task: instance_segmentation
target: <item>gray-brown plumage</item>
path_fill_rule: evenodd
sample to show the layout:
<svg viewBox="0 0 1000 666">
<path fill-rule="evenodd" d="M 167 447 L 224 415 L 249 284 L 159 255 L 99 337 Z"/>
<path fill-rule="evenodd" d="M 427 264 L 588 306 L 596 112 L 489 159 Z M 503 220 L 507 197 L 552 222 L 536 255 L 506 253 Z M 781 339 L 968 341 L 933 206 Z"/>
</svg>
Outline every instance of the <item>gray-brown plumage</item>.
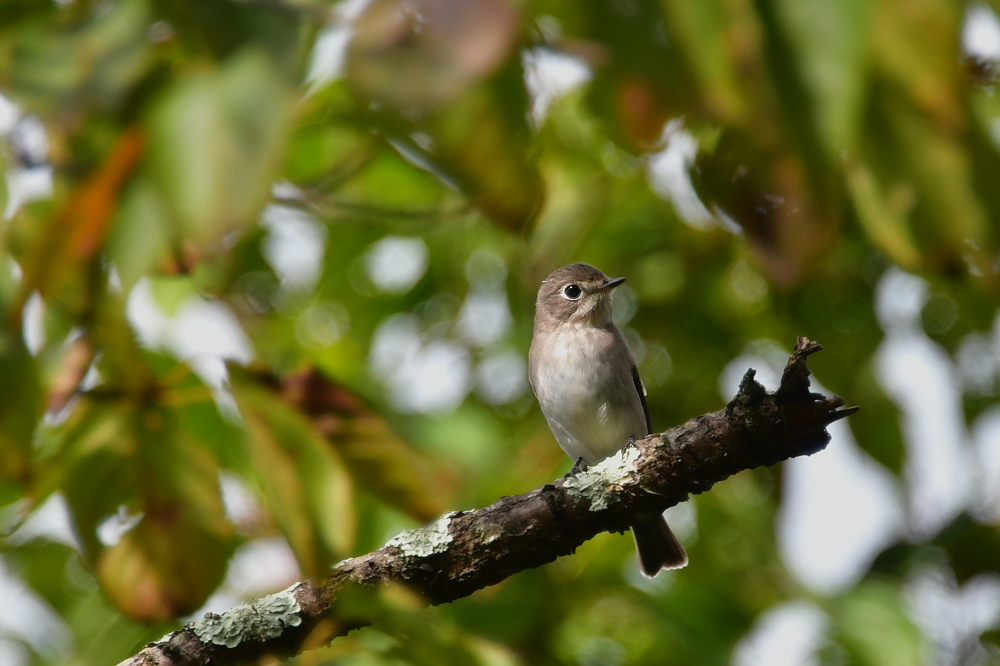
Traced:
<svg viewBox="0 0 1000 666">
<path fill-rule="evenodd" d="M 550 428 L 562 448 L 573 460 L 593 464 L 618 451 L 632 438 L 640 438 L 652 432 L 643 386 L 625 338 L 611 318 L 612 290 L 623 282 L 625 278 L 609 278 L 593 266 L 577 263 L 555 270 L 543 281 L 537 296 L 533 336 L 529 358 L 529 380 Z M 688 563 L 687 555 L 661 515 L 632 525 L 642 573 L 651 577 L 663 569 L 681 568 Z"/>
</svg>

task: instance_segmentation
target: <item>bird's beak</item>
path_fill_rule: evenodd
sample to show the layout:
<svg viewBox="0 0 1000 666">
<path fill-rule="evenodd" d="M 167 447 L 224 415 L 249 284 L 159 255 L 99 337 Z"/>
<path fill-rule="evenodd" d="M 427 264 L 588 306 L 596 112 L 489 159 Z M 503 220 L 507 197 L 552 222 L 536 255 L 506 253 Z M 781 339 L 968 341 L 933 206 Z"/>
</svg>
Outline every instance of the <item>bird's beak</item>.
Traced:
<svg viewBox="0 0 1000 666">
<path fill-rule="evenodd" d="M 594 291 L 598 292 L 615 288 L 625 282 L 626 278 L 624 277 L 618 277 L 614 278 L 608 278 Z"/>
</svg>

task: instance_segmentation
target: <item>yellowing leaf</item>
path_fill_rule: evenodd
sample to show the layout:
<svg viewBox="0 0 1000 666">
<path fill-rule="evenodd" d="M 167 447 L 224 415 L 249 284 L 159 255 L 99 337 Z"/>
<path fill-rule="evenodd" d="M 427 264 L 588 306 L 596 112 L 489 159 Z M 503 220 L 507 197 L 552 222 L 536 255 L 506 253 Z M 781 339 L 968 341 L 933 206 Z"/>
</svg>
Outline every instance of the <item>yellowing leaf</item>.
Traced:
<svg viewBox="0 0 1000 666">
<path fill-rule="evenodd" d="M 158 622 L 190 612 L 200 607 L 221 581 L 234 546 L 233 531 L 223 509 L 216 465 L 209 452 L 182 435 L 174 412 L 151 406 L 133 408 L 128 402 L 102 406 L 90 403 L 78 408 L 81 412 L 66 437 L 71 462 L 65 490 L 76 527 L 105 592 L 126 615 L 148 622 Z M 124 534 L 108 534 L 107 523 L 119 521 Z"/>
<path fill-rule="evenodd" d="M 701 3 L 684 0 L 664 0 L 663 5 L 677 39 L 700 83 L 707 110 L 716 120 L 739 123 L 743 121 L 747 112 L 747 103 L 736 61 L 737 49 L 747 47 L 746 37 L 751 36 L 756 43 L 759 28 L 752 13 L 741 11 L 740 3 L 729 3 L 718 0 L 705 0 Z"/>
<path fill-rule="evenodd" d="M 161 621 L 197 610 L 222 580 L 233 548 L 232 528 L 226 519 L 222 503 L 216 467 L 207 453 L 176 436 L 165 412 L 149 410 L 134 416 L 135 434 L 143 453 L 139 470 L 139 523 L 99 557 L 98 575 L 109 597 L 129 616 L 152 622 Z"/>
<path fill-rule="evenodd" d="M 380 103 L 387 102 L 401 108 L 421 109 L 435 106 L 461 95 L 468 86 L 496 70 L 514 45 L 518 27 L 518 18 L 511 4 L 498 0 L 377 0 L 368 6 L 358 21 L 348 54 L 348 76 L 365 95 Z"/>
<path fill-rule="evenodd" d="M 924 0 L 920 2 L 905 0 L 883 0 L 875 4 L 870 43 L 873 50 L 872 63 L 891 80 L 900 86 L 910 100 L 940 123 L 952 127 L 958 125 L 963 114 L 958 96 L 960 64 L 959 59 L 960 49 L 959 40 L 962 5 L 948 0 Z"/>
<path fill-rule="evenodd" d="M 521 228 L 535 215 L 545 195 L 530 146 L 522 68 L 510 57 L 520 26 L 520 17 L 510 4 L 497 0 L 457 0 L 402 2 L 398 0 L 377 0 L 360 16 L 347 54 L 346 81 L 357 92 L 368 113 L 401 152 L 456 185 L 477 208 L 504 227 Z M 415 132 L 428 140 L 413 142 Z"/>
<path fill-rule="evenodd" d="M 351 480 L 334 450 L 310 425 L 306 419 L 281 402 L 279 397 L 253 385 L 252 380 L 234 378 L 234 391 L 246 423 L 252 469 L 260 489 L 306 575 L 318 575 L 332 562 L 344 556 L 352 548 L 356 528 L 353 507 L 353 489 Z"/>
<path fill-rule="evenodd" d="M 845 167 L 845 177 L 858 217 L 870 240 L 874 245 L 904 268 L 915 269 L 920 265 L 920 255 L 908 224 L 908 215 L 912 197 L 887 197 L 881 192 L 877 181 L 867 167 L 861 162 L 850 162 Z"/>
<path fill-rule="evenodd" d="M 40 233 L 29 255 L 22 265 L 24 276 L 21 287 L 21 304 L 36 290 L 46 297 L 59 286 L 68 273 L 78 271 L 100 251 L 111 226 L 122 186 L 133 173 L 144 148 L 144 140 L 139 128 L 131 127 L 123 132 L 106 158 L 93 175 L 79 186 L 44 231 Z"/>
<path fill-rule="evenodd" d="M 418 521 L 425 523 L 448 509 L 454 490 L 454 482 L 443 470 L 432 465 L 404 441 L 385 420 L 375 413 L 345 387 L 329 379 L 320 371 L 311 369 L 285 378 L 282 384 L 282 395 L 287 402 L 309 417 L 315 429 L 332 444 L 355 480 L 368 492 Z"/>
</svg>

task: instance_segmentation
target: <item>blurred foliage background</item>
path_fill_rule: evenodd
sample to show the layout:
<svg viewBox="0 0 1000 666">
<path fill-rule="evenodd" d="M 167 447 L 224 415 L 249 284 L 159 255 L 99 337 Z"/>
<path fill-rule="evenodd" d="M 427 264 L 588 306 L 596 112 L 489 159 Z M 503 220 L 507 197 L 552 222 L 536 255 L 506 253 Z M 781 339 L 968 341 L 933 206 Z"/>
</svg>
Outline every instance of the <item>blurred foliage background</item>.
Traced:
<svg viewBox="0 0 1000 666">
<path fill-rule="evenodd" d="M 192 615 L 283 587 L 450 509 L 474 508 L 545 483 L 569 469 L 532 398 L 524 376 L 535 290 L 548 271 L 577 260 L 629 278 L 615 305 L 645 378 L 655 428 L 663 429 L 723 406 L 747 366 L 773 378 L 798 334 L 827 346 L 811 363 L 819 383 L 864 409 L 810 460 L 740 474 L 670 513 L 692 556 L 689 568 L 647 582 L 636 571 L 631 538 L 603 534 L 569 557 L 447 606 L 424 610 L 394 592 L 378 603 L 378 623 L 298 660 L 312 664 L 1000 664 L 1000 319 L 1000 95 L 1000 5 L 932 0 L 611 0 L 600 2 L 473 0 L 6 0 L 0 4 L 0 209 L 5 210 L 0 234 L 0 662 L 15 664 L 115 664 Z"/>
</svg>

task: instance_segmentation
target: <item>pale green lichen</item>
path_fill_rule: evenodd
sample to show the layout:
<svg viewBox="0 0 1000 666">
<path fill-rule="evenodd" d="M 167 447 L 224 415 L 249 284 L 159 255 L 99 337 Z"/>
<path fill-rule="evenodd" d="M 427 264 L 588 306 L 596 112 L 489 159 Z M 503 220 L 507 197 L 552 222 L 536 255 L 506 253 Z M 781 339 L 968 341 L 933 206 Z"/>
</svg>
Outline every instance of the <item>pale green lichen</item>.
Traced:
<svg viewBox="0 0 1000 666">
<path fill-rule="evenodd" d="M 420 528 L 404 531 L 391 539 L 386 545 L 399 548 L 405 556 L 424 557 L 447 550 L 448 544 L 454 540 L 449 531 L 450 520 L 456 513 L 451 511 L 429 525 Z"/>
<path fill-rule="evenodd" d="M 566 479 L 563 485 L 568 494 L 576 500 L 584 499 L 589 502 L 591 511 L 600 511 L 619 501 L 622 483 L 636 470 L 640 453 L 637 447 L 631 446 L 602 461 Z"/>
<path fill-rule="evenodd" d="M 159 639 L 152 643 L 159 644 L 165 644 L 170 642 L 176 634 L 181 633 L 178 631 L 173 631 L 166 634 Z"/>
<path fill-rule="evenodd" d="M 263 641 L 275 638 L 281 635 L 286 628 L 300 625 L 302 621 L 300 614 L 301 608 L 294 594 L 298 583 L 284 591 L 266 596 L 249 604 L 241 604 L 222 614 L 207 613 L 203 618 L 188 625 L 201 641 L 233 648 L 248 640 Z"/>
</svg>

